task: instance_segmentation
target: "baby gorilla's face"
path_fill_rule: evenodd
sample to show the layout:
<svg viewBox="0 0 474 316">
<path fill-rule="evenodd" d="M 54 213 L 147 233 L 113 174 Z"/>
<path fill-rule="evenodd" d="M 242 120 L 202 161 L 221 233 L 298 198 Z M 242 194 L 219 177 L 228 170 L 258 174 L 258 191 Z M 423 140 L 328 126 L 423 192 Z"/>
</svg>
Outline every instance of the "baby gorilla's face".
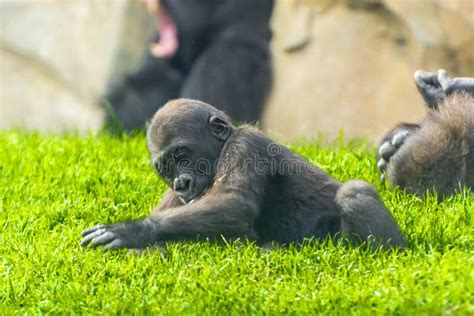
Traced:
<svg viewBox="0 0 474 316">
<path fill-rule="evenodd" d="M 162 178 L 166 181 L 169 186 L 183 202 L 188 203 L 200 197 L 205 192 L 207 188 L 211 186 L 215 175 L 215 170 L 216 158 L 211 155 L 194 150 L 192 144 L 188 145 L 181 143 L 170 146 L 166 149 L 157 153 L 156 155 L 152 154 L 152 162 L 155 169 Z"/>
</svg>

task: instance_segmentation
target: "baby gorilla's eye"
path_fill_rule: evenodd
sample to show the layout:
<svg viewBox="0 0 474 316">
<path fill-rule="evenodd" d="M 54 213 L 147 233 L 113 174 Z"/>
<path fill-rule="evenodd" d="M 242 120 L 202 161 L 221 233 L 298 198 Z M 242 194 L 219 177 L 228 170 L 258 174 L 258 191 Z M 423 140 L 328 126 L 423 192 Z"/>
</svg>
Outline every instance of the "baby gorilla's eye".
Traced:
<svg viewBox="0 0 474 316">
<path fill-rule="evenodd" d="M 178 164 L 184 160 L 188 160 L 188 155 L 187 151 L 183 148 L 178 147 L 173 154 L 172 157 L 174 161 L 174 162 Z"/>
<path fill-rule="evenodd" d="M 178 154 L 174 157 L 175 161 L 179 163 L 181 160 L 186 159 L 187 159 L 187 154 L 185 153 L 180 153 Z"/>
<path fill-rule="evenodd" d="M 189 171 L 189 167 L 191 163 L 190 154 L 189 156 L 189 151 L 184 148 L 177 148 L 174 153 L 173 156 L 173 163 L 174 161 L 176 167 L 180 172 Z"/>
</svg>

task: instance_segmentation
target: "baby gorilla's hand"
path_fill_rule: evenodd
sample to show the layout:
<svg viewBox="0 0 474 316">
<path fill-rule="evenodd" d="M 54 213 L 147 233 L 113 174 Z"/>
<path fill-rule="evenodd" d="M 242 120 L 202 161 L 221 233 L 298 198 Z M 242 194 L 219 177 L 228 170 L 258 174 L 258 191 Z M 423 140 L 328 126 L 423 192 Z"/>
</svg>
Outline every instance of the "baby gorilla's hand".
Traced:
<svg viewBox="0 0 474 316">
<path fill-rule="evenodd" d="M 143 222 L 140 221 L 136 222 L 131 222 L 106 225 L 97 225 L 82 231 L 81 234 L 84 237 L 81 243 L 81 246 L 86 246 L 90 244 L 93 247 L 103 245 L 103 251 L 125 248 L 144 248 L 149 245 L 147 241 L 146 230 Z"/>
<path fill-rule="evenodd" d="M 387 170 L 390 160 L 398 151 L 406 141 L 411 134 L 417 130 L 420 126 L 413 124 L 408 124 L 404 123 L 399 125 L 392 130 L 386 134 L 381 143 L 378 152 L 378 159 L 377 166 L 382 175 L 381 177 L 381 181 L 385 180 L 384 179 L 384 172 Z"/>
<path fill-rule="evenodd" d="M 377 165 L 378 169 L 382 172 L 385 171 L 391 158 L 403 144 L 409 135 L 410 133 L 407 131 L 401 131 L 398 133 L 394 134 L 393 138 L 382 143 L 378 150 L 379 158 Z"/>
</svg>

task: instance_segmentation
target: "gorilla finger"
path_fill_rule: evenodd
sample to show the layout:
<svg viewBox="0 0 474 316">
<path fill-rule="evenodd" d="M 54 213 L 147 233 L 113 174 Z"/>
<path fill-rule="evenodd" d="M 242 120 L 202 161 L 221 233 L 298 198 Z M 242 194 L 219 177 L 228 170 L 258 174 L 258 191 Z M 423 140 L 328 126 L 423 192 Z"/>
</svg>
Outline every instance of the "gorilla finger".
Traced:
<svg viewBox="0 0 474 316">
<path fill-rule="evenodd" d="M 110 250 L 114 250 L 122 248 L 124 248 L 123 242 L 119 239 L 115 239 L 115 240 L 103 247 L 103 252 L 106 252 Z"/>
<path fill-rule="evenodd" d="M 398 133 L 393 137 L 392 141 L 392 145 L 397 149 L 401 147 L 404 143 L 410 134 L 408 131 L 403 131 L 399 133 Z"/>
<path fill-rule="evenodd" d="M 437 74 L 435 73 L 428 72 L 421 70 L 417 70 L 414 74 L 414 79 L 417 85 L 417 86 L 421 87 L 432 86 L 439 87 L 440 85 Z"/>
<path fill-rule="evenodd" d="M 99 229 L 107 227 L 105 226 L 107 225 L 99 224 L 101 225 L 96 225 L 94 226 L 83 230 L 81 233 L 82 236 L 85 236 L 93 232 L 98 230 Z"/>
<path fill-rule="evenodd" d="M 105 244 L 110 242 L 116 238 L 115 234 L 109 231 L 108 231 L 103 234 L 92 240 L 91 245 L 92 247 L 96 247 L 102 244 Z"/>
<path fill-rule="evenodd" d="M 377 162 L 377 167 L 381 172 L 382 170 L 382 172 L 386 170 L 387 166 L 387 161 L 386 161 L 383 159 L 379 159 L 378 164 Z"/>
<path fill-rule="evenodd" d="M 396 148 L 388 141 L 386 141 L 380 146 L 379 151 L 379 155 L 383 158 L 388 161 L 392 155 L 396 152 Z"/>
<path fill-rule="evenodd" d="M 439 69 L 438 72 L 438 80 L 440 84 L 444 91 L 445 91 L 449 90 L 451 81 L 451 79 L 450 79 L 447 71 L 443 69 Z"/>
<path fill-rule="evenodd" d="M 89 234 L 85 236 L 80 245 L 83 246 L 84 246 L 88 245 L 91 240 L 105 233 L 106 232 L 106 228 L 100 228 L 100 229 Z"/>
</svg>

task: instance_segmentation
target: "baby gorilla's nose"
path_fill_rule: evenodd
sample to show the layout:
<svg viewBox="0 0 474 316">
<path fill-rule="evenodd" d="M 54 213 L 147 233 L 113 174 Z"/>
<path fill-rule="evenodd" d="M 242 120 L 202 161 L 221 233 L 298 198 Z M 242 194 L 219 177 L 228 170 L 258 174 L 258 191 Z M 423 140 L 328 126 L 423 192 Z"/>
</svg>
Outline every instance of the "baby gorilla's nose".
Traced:
<svg viewBox="0 0 474 316">
<path fill-rule="evenodd" d="M 183 197 L 190 194 L 194 185 L 194 181 L 193 177 L 189 174 L 182 174 L 174 180 L 174 191 L 180 195 L 183 195 Z"/>
</svg>

